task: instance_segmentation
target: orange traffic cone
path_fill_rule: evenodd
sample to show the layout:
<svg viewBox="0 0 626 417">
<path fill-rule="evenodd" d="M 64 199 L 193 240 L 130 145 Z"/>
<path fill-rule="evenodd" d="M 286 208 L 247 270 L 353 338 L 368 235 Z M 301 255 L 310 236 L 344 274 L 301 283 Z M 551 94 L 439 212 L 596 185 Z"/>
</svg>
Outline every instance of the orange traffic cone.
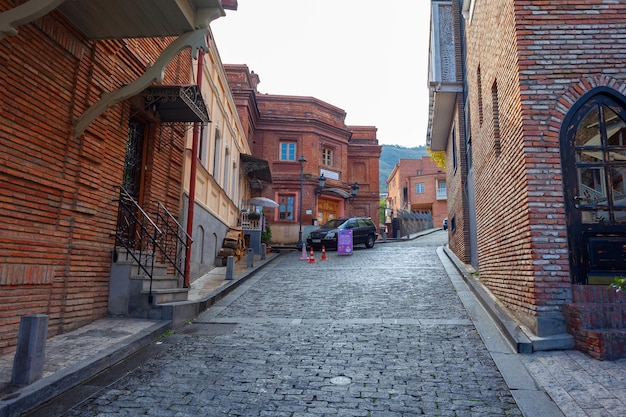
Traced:
<svg viewBox="0 0 626 417">
<path fill-rule="evenodd" d="M 309 259 L 306 253 L 306 245 L 303 244 L 302 247 L 302 254 L 300 260 L 307 260 Z"/>
<path fill-rule="evenodd" d="M 325 249 L 325 246 L 322 246 L 322 251 L 321 260 L 327 260 Z"/>
<path fill-rule="evenodd" d="M 313 247 L 311 247 L 309 259 L 309 263 L 314 263 L 315 261 L 313 249 Z"/>
</svg>

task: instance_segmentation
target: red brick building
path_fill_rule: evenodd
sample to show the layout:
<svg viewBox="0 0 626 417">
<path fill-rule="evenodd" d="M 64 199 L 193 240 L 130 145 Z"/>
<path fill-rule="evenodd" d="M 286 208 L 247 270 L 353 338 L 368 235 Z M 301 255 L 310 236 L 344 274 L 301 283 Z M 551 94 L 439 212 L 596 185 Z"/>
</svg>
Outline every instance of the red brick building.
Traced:
<svg viewBox="0 0 626 417">
<path fill-rule="evenodd" d="M 448 214 L 447 209 L 446 174 L 442 168 L 436 165 L 429 156 L 419 159 L 400 159 L 386 181 L 388 185 L 387 208 L 396 213 L 400 211 L 427 212 L 432 215 L 434 225 L 440 227 Z"/>
<path fill-rule="evenodd" d="M 574 336 L 577 347 L 599 358 L 626 356 L 624 335 L 625 300 L 608 293 L 607 285 L 615 276 L 626 275 L 626 189 L 623 179 L 626 169 L 626 78 L 622 58 L 626 50 L 626 18 L 624 2 L 493 0 L 489 5 L 469 0 L 459 2 L 433 0 L 431 35 L 431 120 L 428 139 L 433 150 L 447 150 L 449 215 L 456 226 L 450 225 L 450 246 L 460 259 L 478 267 L 481 282 L 505 305 L 518 322 L 538 336 L 557 339 L 567 332 Z"/>
<path fill-rule="evenodd" d="M 265 209 L 266 216 L 272 227 L 272 242 L 279 244 L 295 243 L 299 241 L 300 221 L 302 222 L 304 239 L 314 224 L 321 224 L 332 218 L 347 216 L 368 216 L 378 223 L 379 159 L 382 147 L 378 145 L 375 126 L 345 126 L 346 111 L 312 97 L 288 96 L 257 93 L 257 86 L 261 79 L 244 65 L 224 65 L 253 156 L 268 160 L 272 175 L 272 184 L 256 191 L 261 195 L 277 201 L 280 206 L 272 210 Z M 325 180 L 324 188 L 319 188 L 319 179 L 322 175 Z M 300 202 L 301 178 L 302 182 L 302 208 Z M 299 161 L 302 156 L 305 160 L 304 164 Z"/>
<path fill-rule="evenodd" d="M 116 233 L 126 226 L 118 221 L 121 207 L 133 201 L 150 217 L 162 207 L 180 217 L 185 139 L 189 123 L 208 123 L 208 114 L 196 87 L 191 82 L 193 56 L 202 48 L 206 48 L 207 26 L 210 21 L 225 14 L 224 7 L 236 7 L 236 1 L 213 2 L 211 6 L 198 4 L 192 13 L 169 0 L 167 12 L 154 6 L 154 2 L 137 3 L 122 1 L 57 2 L 58 8 L 52 9 L 44 2 L 31 2 L 30 8 L 17 8 L 22 1 L 0 0 L 0 73 L 0 246 L 0 354 L 12 351 L 15 347 L 21 315 L 44 314 L 49 316 L 49 337 L 76 328 L 107 315 L 113 249 L 116 245 Z M 119 193 L 123 185 L 129 194 Z"/>
</svg>

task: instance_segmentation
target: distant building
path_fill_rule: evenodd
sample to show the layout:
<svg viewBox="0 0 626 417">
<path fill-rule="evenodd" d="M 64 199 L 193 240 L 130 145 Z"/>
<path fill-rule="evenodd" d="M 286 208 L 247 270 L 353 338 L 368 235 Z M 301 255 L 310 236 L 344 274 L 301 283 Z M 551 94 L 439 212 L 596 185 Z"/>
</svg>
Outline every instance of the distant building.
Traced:
<svg viewBox="0 0 626 417">
<path fill-rule="evenodd" d="M 387 204 L 387 209 L 396 214 L 401 211 L 426 212 L 432 215 L 434 225 L 440 227 L 447 214 L 446 174 L 444 170 L 436 165 L 429 156 L 418 159 L 400 159 L 386 181 L 388 187 Z"/>
<path fill-rule="evenodd" d="M 272 242 L 279 244 L 290 244 L 299 242 L 300 222 L 303 227 L 303 240 L 315 224 L 322 224 L 330 219 L 345 216 L 369 216 L 378 224 L 379 202 L 379 159 L 382 147 L 378 143 L 375 126 L 346 126 L 345 121 L 346 111 L 312 97 L 259 94 L 256 88 L 261 79 L 245 65 L 224 65 L 253 156 L 269 161 L 272 179 L 272 184 L 262 184 L 253 192 L 278 202 L 279 208 L 263 210 L 272 230 Z M 302 180 L 302 206 L 300 206 L 301 182 Z M 321 188 L 320 177 L 324 178 L 324 184 Z M 304 164 L 300 162 L 302 156 L 305 160 Z"/>
</svg>

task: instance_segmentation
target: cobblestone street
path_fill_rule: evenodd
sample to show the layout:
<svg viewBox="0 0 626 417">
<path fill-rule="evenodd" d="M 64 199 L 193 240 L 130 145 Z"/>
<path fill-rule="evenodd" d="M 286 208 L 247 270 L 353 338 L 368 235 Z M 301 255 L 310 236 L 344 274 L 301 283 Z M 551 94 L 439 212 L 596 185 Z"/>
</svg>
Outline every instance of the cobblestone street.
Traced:
<svg viewBox="0 0 626 417">
<path fill-rule="evenodd" d="M 378 244 L 371 250 L 356 248 L 352 256 L 342 256 L 330 251 L 322 262 L 317 251 L 315 264 L 299 260 L 299 253 L 283 255 L 194 321 L 162 341 L 166 349 L 109 387 L 67 413 L 72 416 L 270 416 L 274 417 L 343 416 L 391 417 L 424 415 L 437 416 L 522 416 L 513 397 L 461 302 L 436 253 L 436 248 L 445 243 L 447 232 L 439 231 L 413 241 Z"/>
</svg>

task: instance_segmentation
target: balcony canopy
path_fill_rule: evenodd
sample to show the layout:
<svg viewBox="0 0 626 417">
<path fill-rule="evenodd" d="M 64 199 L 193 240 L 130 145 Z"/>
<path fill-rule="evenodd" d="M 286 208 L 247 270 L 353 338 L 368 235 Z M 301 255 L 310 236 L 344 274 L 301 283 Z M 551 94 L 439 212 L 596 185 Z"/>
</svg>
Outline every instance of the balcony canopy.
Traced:
<svg viewBox="0 0 626 417">
<path fill-rule="evenodd" d="M 254 156 L 245 154 L 241 154 L 240 156 L 242 164 L 244 171 L 248 177 L 252 180 L 260 180 L 267 183 L 272 183 L 272 179 L 268 161 Z"/>
<path fill-rule="evenodd" d="M 211 21 L 225 15 L 224 9 L 237 9 L 237 0 L 162 0 L 156 1 L 134 0 L 72 0 L 63 2 L 57 9 L 82 31 L 85 36 L 90 39 L 112 39 L 178 36 L 186 32 L 208 27 Z"/>
<path fill-rule="evenodd" d="M 144 99 L 144 104 L 146 109 L 150 109 L 159 114 L 161 122 L 200 122 L 207 123 L 210 121 L 207 109 L 201 94 L 200 89 L 197 85 L 159 85 L 149 87 L 140 94 Z"/>
</svg>

